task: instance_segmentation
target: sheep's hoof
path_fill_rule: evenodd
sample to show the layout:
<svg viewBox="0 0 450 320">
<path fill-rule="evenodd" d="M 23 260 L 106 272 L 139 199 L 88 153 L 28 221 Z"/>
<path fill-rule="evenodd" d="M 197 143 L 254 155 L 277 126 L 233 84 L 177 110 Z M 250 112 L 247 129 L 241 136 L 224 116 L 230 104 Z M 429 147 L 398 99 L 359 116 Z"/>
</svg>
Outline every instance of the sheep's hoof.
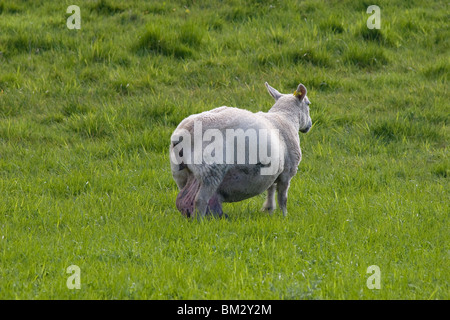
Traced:
<svg viewBox="0 0 450 320">
<path fill-rule="evenodd" d="M 221 219 L 227 219 L 230 217 L 226 214 L 224 213 L 223 212 L 221 216 L 218 217 Z"/>
<path fill-rule="evenodd" d="M 261 210 L 263 212 L 269 213 L 271 216 L 273 213 L 275 208 L 273 207 L 262 207 Z"/>
</svg>

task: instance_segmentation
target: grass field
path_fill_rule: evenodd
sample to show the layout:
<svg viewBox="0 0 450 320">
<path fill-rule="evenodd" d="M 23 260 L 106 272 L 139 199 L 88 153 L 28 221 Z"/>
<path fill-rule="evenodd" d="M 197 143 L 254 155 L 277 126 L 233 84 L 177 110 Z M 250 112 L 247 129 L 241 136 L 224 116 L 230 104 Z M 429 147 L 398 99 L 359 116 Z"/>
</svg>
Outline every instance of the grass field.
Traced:
<svg viewBox="0 0 450 320">
<path fill-rule="evenodd" d="M 217 1 L 15 1 L 0 1 L 0 299 L 449 299 L 449 116 L 449 9 L 447 1 Z M 289 191 L 287 218 L 277 211 L 271 216 L 260 211 L 265 195 L 223 207 L 230 219 L 195 221 L 184 219 L 175 207 L 177 189 L 170 172 L 168 150 L 171 133 L 182 119 L 191 114 L 224 105 L 266 112 L 274 102 L 264 87 L 264 80 L 285 94 L 294 91 L 300 81 L 308 88 L 313 129 L 301 137 L 303 159 Z M 81 29 L 67 29 L 67 6 L 74 4 L 81 8 Z M 366 8 L 373 3 L 380 7 L 381 29 L 368 29 Z M 81 289 L 69 290 L 66 284 L 70 264 L 80 266 Z M 368 266 L 379 265 L 381 289 L 367 288 Z"/>
</svg>

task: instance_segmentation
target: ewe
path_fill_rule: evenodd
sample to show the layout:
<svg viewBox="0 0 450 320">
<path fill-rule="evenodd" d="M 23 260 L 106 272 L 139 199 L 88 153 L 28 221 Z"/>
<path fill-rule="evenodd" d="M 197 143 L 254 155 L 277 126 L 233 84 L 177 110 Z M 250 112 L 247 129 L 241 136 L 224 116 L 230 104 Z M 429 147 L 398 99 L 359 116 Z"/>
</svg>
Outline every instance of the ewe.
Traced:
<svg viewBox="0 0 450 320">
<path fill-rule="evenodd" d="M 287 194 L 290 181 L 296 173 L 302 157 L 298 132 L 307 133 L 313 124 L 309 114 L 309 101 L 306 95 L 307 91 L 304 85 L 300 83 L 294 94 L 281 94 L 266 82 L 265 85 L 276 102 L 267 113 L 262 112 L 254 113 L 246 110 L 224 106 L 198 114 L 191 115 L 182 121 L 171 136 L 170 154 L 172 174 L 180 191 L 176 200 L 177 209 L 185 216 L 201 218 L 208 214 L 218 217 L 223 215 L 221 202 L 234 202 L 244 200 L 262 193 L 267 190 L 267 198 L 262 209 L 271 213 L 275 208 L 275 188 L 277 192 L 279 208 L 286 217 Z"/>
</svg>

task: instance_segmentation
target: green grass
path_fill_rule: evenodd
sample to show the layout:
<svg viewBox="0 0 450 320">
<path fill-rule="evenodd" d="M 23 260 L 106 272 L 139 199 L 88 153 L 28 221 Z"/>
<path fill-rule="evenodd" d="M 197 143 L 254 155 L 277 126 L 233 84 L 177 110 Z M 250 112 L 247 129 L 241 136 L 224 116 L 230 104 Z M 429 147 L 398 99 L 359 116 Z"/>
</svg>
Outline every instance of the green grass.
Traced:
<svg viewBox="0 0 450 320">
<path fill-rule="evenodd" d="M 443 1 L 381 1 L 381 30 L 366 29 L 368 1 L 234 1 L 223 3 L 219 1 L 80 1 L 81 30 L 66 29 L 68 1 L 0 1 L 0 299 L 449 299 L 449 120 L 449 53 L 448 5 Z M 238 203 L 223 205 L 229 220 L 190 221 L 182 217 L 175 207 L 177 189 L 170 172 L 168 149 L 170 135 L 179 122 L 188 115 L 224 105 L 266 112 L 274 102 L 264 88 L 264 80 L 282 92 L 293 92 L 300 81 L 307 86 L 314 126 L 308 134 L 301 136 L 303 159 L 289 191 L 287 219 L 277 211 L 272 217 L 260 212 L 264 195 Z M 66 268 L 74 264 L 81 268 L 81 290 L 68 290 Z M 377 264 L 381 271 L 381 290 L 368 290 L 366 269 Z"/>
</svg>

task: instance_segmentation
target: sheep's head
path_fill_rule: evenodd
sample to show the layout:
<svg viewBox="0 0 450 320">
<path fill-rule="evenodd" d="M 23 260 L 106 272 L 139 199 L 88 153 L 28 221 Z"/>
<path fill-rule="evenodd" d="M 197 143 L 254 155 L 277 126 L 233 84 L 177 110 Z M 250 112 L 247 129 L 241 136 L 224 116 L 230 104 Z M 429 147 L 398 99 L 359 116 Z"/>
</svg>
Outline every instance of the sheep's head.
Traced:
<svg viewBox="0 0 450 320">
<path fill-rule="evenodd" d="M 307 96 L 307 89 L 303 84 L 299 84 L 297 88 L 293 94 L 282 94 L 272 87 L 266 82 L 265 84 L 269 92 L 276 102 L 274 106 L 275 110 L 280 110 L 286 112 L 295 113 L 291 115 L 294 118 L 298 118 L 299 131 L 303 133 L 307 132 L 311 129 L 312 125 L 312 121 L 310 117 L 309 108 L 310 102 Z"/>
</svg>

